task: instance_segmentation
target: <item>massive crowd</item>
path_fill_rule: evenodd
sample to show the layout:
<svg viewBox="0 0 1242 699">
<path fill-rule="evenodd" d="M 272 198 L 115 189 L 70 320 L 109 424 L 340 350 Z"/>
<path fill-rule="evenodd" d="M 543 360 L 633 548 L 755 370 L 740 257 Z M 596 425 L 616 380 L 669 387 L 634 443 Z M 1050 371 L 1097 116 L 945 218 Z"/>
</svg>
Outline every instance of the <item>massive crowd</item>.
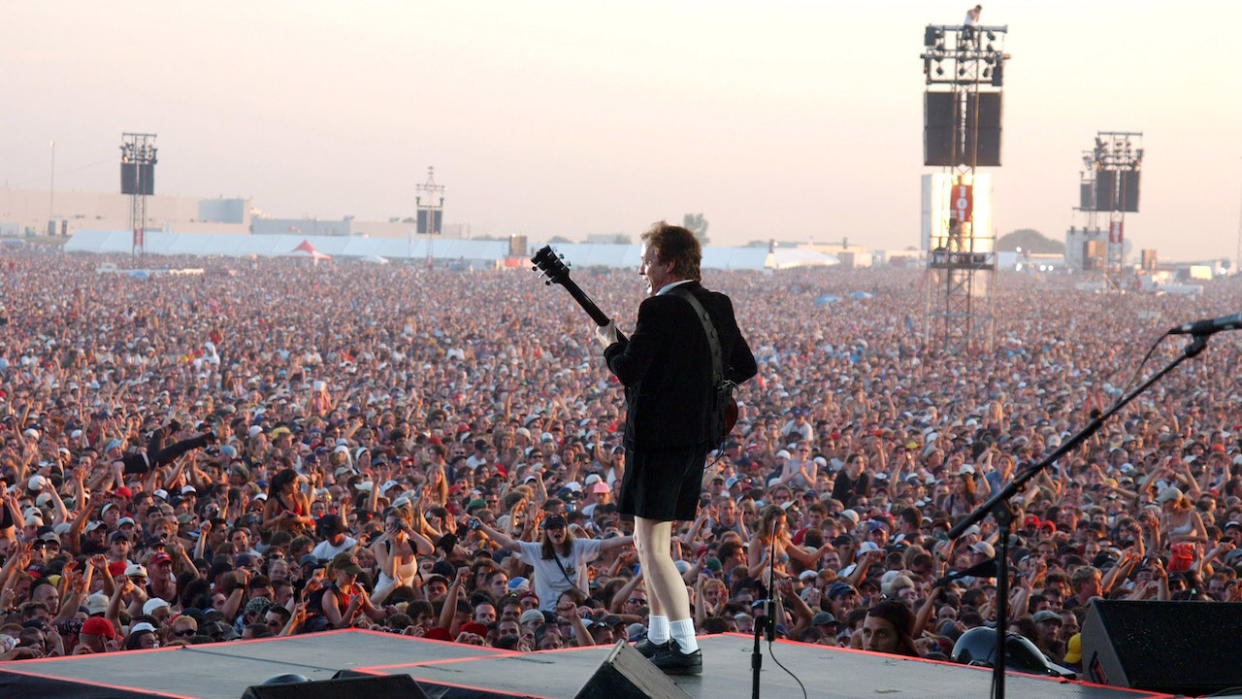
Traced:
<svg viewBox="0 0 1242 699">
<path fill-rule="evenodd" d="M 642 575 L 614 501 L 624 464 L 622 391 L 601 363 L 586 317 L 567 296 L 524 271 L 454 271 L 335 262 L 166 259 L 159 263 L 205 269 L 204 274 L 136 279 L 93 271 L 101 258 L 7 251 L 0 259 L 0 557 L 0 660 L 266 637 L 352 626 L 523 651 L 641 639 L 646 612 Z M 1073 278 L 1000 274 L 991 298 L 995 343 L 947 353 L 923 345 L 924 277 L 920 270 L 886 269 L 705 273 L 704 284 L 729 294 L 761 368 L 739 392 L 740 422 L 707 470 L 698 518 L 678 525 L 674 553 L 691 594 L 698 633 L 750 632 L 771 588 L 780 591 L 775 623 L 781 638 L 944 658 L 962 632 L 995 620 L 995 579 L 985 570 L 948 582 L 943 577 L 994 555 L 997 530 L 991 517 L 952 543 L 944 532 L 995 489 L 1073 434 L 1124 390 L 1148 345 L 1169 325 L 1233 310 L 1237 282 L 1212 281 L 1198 298 L 1077 291 Z M 1242 460 L 1238 340 L 1223 335 L 1022 491 L 1010 551 L 1014 569 L 1009 625 L 1059 664 L 1077 662 L 1079 625 L 1092 598 L 1239 601 Z M 622 329 L 630 327 L 643 289 L 634 271 L 586 271 L 574 277 Z M 1167 341 L 1148 366 L 1158 366 L 1180 349 Z M 825 293 L 845 300 L 816 306 Z"/>
</svg>

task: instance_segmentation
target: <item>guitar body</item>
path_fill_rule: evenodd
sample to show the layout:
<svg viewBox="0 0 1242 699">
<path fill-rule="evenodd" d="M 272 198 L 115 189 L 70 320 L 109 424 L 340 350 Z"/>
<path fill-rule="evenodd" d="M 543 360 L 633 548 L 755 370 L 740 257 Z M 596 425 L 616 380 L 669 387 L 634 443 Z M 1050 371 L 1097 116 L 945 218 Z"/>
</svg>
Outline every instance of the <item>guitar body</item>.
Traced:
<svg viewBox="0 0 1242 699">
<path fill-rule="evenodd" d="M 535 270 L 543 273 L 546 285 L 557 284 L 564 287 L 596 324 L 602 327 L 608 325 L 611 321 L 590 298 L 570 277 L 569 270 L 562 258 L 550 246 L 544 245 L 531 259 Z M 731 397 L 725 409 L 725 432 L 726 436 L 734 430 L 739 414 L 739 410 L 735 399 Z M 624 340 L 624 335 L 618 333 L 619 337 Z"/>
</svg>

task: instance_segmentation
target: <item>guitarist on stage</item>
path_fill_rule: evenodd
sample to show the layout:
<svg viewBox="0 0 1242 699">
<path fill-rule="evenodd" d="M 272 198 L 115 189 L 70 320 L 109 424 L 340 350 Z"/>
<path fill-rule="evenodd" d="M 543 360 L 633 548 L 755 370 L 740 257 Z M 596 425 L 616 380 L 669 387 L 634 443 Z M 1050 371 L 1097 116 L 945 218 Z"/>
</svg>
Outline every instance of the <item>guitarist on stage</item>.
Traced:
<svg viewBox="0 0 1242 699">
<path fill-rule="evenodd" d="M 642 235 L 642 255 L 638 274 L 646 278 L 649 296 L 641 303 L 633 336 L 622 340 L 613 322 L 596 330 L 608 366 L 625 387 L 627 406 L 624 440 L 627 464 L 620 489 L 619 512 L 635 517 L 634 542 L 640 562 L 650 610 L 647 638 L 635 647 L 667 674 L 700 674 L 702 664 L 685 585 L 670 555 L 672 521 L 695 519 L 707 452 L 716 446 L 708 413 L 713 402 L 713 360 L 700 315 L 682 295 L 688 291 L 705 308 L 719 338 L 724 379 L 738 384 L 757 374 L 756 362 L 735 321 L 731 300 L 723 294 L 709 291 L 700 284 L 701 246 L 689 230 L 661 222 Z"/>
</svg>

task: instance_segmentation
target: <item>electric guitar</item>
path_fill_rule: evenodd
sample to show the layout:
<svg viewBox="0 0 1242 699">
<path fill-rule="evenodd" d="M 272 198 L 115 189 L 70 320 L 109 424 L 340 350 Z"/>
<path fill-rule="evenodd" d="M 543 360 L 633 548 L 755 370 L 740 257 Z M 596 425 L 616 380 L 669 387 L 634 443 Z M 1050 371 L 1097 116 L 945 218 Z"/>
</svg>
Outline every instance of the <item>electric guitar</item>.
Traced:
<svg viewBox="0 0 1242 699">
<path fill-rule="evenodd" d="M 596 324 L 602 327 L 607 325 L 612 321 L 598 307 L 593 301 L 570 277 L 569 269 L 563 260 L 563 256 L 558 255 L 550 246 L 546 245 L 531 258 L 531 262 L 536 266 L 532 270 L 542 272 L 546 285 L 558 284 L 565 288 L 574 299 L 586 312 Z M 618 333 L 620 337 L 625 338 Z"/>
<path fill-rule="evenodd" d="M 581 306 L 596 324 L 602 327 L 608 325 L 611 321 L 607 315 L 603 313 L 589 296 L 571 279 L 569 269 L 563 260 L 563 256 L 559 255 L 550 246 L 546 245 L 535 253 L 531 260 L 534 265 L 533 271 L 541 272 L 547 285 L 557 284 L 566 289 L 574 300 Z M 730 433 L 738 420 L 738 407 L 735 399 L 730 397 L 725 410 L 725 434 Z M 618 339 L 625 341 L 625 336 L 618 330 Z"/>
</svg>

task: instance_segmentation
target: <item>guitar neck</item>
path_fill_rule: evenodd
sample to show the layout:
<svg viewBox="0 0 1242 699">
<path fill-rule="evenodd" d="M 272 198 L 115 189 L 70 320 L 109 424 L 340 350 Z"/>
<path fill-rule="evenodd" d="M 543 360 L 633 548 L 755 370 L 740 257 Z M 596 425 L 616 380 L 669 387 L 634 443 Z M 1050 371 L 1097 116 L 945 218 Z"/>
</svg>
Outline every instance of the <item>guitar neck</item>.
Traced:
<svg viewBox="0 0 1242 699">
<path fill-rule="evenodd" d="M 606 326 L 611 322 L 608 316 L 602 312 L 589 296 L 571 279 L 567 278 L 560 282 L 573 298 L 591 318 L 598 326 Z"/>
</svg>

